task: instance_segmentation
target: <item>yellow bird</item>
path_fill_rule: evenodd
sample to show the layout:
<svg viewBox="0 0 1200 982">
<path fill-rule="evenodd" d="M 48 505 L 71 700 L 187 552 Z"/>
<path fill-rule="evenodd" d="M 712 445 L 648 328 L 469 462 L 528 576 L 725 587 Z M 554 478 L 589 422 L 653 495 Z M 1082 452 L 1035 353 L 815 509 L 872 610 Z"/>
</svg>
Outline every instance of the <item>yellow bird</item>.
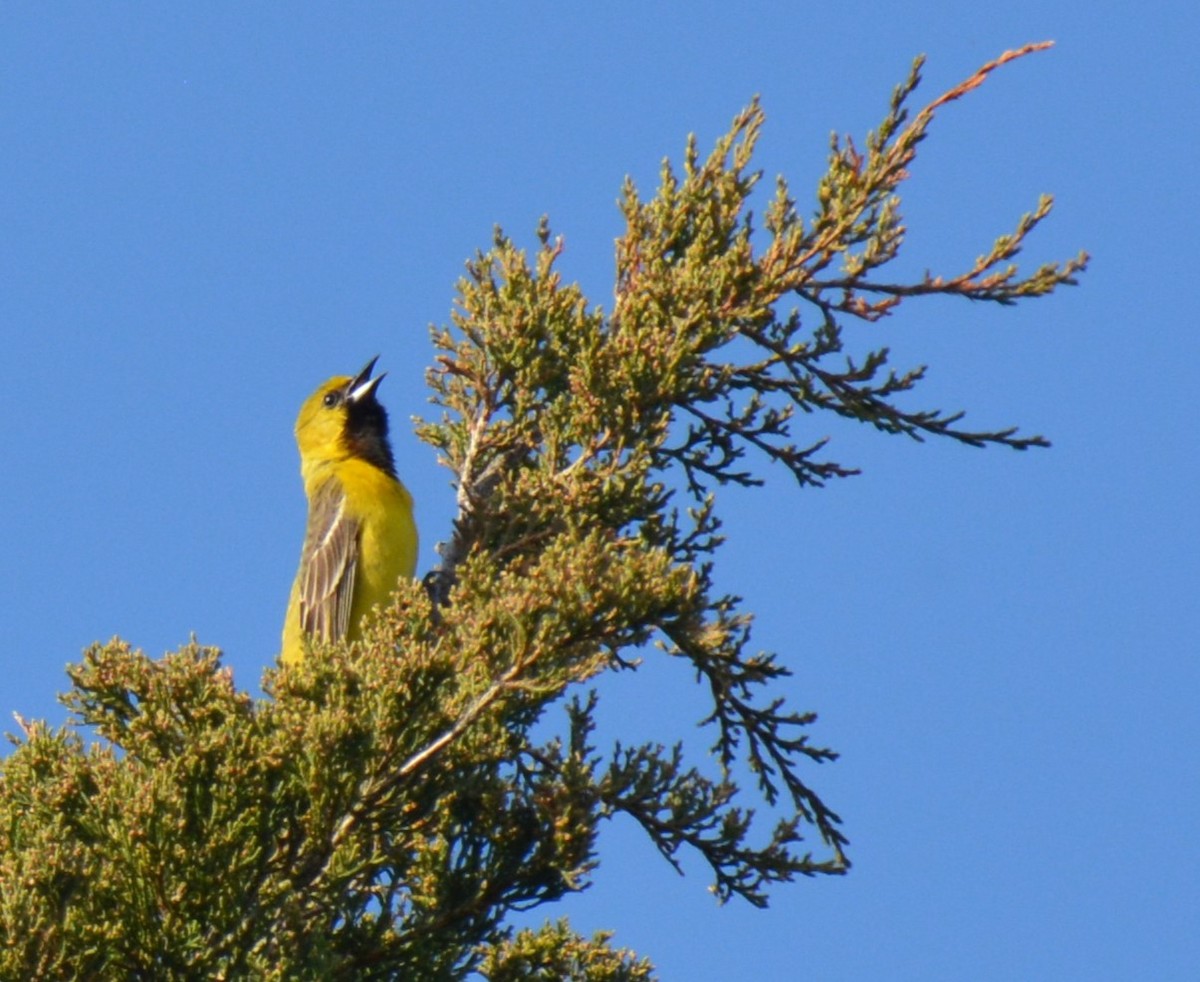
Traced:
<svg viewBox="0 0 1200 982">
<path fill-rule="evenodd" d="M 396 476 L 386 412 L 375 396 L 384 374 L 372 379 L 375 357 L 355 377 L 337 376 L 324 383 L 303 403 L 294 431 L 301 456 L 301 472 L 308 503 L 307 529 L 297 576 L 292 590 L 283 632 L 282 661 L 290 665 L 304 659 L 308 639 L 359 639 L 365 619 L 375 606 L 388 600 L 401 578 L 414 576 L 418 545 L 411 495 Z"/>
</svg>

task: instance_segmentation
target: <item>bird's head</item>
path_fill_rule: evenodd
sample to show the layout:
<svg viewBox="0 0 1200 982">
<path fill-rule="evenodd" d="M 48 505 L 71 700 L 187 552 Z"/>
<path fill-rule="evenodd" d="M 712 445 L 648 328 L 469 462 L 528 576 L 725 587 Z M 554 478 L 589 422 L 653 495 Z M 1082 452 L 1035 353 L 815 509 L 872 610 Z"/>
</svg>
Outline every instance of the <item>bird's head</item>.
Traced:
<svg viewBox="0 0 1200 982">
<path fill-rule="evenodd" d="M 371 378 L 377 355 L 355 376 L 335 376 L 324 383 L 303 403 L 296 422 L 295 433 L 303 464 L 307 466 L 355 457 L 363 459 L 394 476 L 394 461 L 388 438 L 388 415 L 376 397 L 376 389 L 387 373 Z"/>
</svg>

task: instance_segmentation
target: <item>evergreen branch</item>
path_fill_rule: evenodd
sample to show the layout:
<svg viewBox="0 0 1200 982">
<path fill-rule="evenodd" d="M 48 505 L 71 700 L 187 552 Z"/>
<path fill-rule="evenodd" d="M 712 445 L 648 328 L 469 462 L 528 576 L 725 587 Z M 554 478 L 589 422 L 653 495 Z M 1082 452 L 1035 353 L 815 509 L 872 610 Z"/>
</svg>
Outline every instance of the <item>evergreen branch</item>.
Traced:
<svg viewBox="0 0 1200 982">
<path fill-rule="evenodd" d="M 797 819 L 779 823 L 765 847 L 745 846 L 754 813 L 728 807 L 737 789 L 730 782 L 713 783 L 693 769 L 684 769 L 682 746 L 677 744 L 667 756 L 662 746 L 650 745 L 629 749 L 617 745 L 607 772 L 600 785 L 600 799 L 609 810 L 628 814 L 644 829 L 666 860 L 682 874 L 678 851 L 687 846 L 705 859 L 714 877 L 714 891 L 723 902 L 736 895 L 759 907 L 767 906 L 767 886 L 792 880 L 798 875 L 845 872 L 844 864 L 813 861 L 810 855 L 796 856 L 790 847 L 800 840 Z"/>
<path fill-rule="evenodd" d="M 23 734 L 0 774 L 0 977 L 170 977 L 463 978 L 479 965 L 493 982 L 507 982 L 537 968 L 563 978 L 647 979 L 649 966 L 560 925 L 512 937 L 503 918 L 585 887 L 594 869 L 597 822 L 618 813 L 630 815 L 675 869 L 690 852 L 707 862 L 717 895 L 764 905 L 773 887 L 799 876 L 847 872 L 841 819 L 807 782 L 808 768 L 837 758 L 807 738 L 817 716 L 789 709 L 778 693 L 788 668 L 749 647 L 750 616 L 740 598 L 715 595 L 713 579 L 722 526 L 711 483 L 752 489 L 763 481 L 758 462 L 778 462 L 803 486 L 858 472 L 821 458 L 829 438 L 799 432 L 820 411 L 915 440 L 942 436 L 968 445 L 1047 446 L 1043 437 L 960 427 L 963 414 L 907 406 L 926 369 L 892 370 L 887 346 L 874 341 L 862 352 L 849 325 L 881 322 L 903 302 L 937 294 L 1008 304 L 1076 283 L 1087 255 L 1021 273 L 1013 263 L 1052 207 L 1048 196 L 963 272 L 903 282 L 884 272 L 906 242 L 898 192 L 938 110 L 979 86 L 996 68 L 1046 45 L 1031 45 L 1003 55 L 910 117 L 922 60 L 894 91 L 882 123 L 861 142 L 833 137 L 813 216 L 802 219 L 785 179 L 778 179 L 760 231 L 749 220 L 761 175 L 750 168 L 765 116 L 754 100 L 705 157 L 690 137 L 678 169 L 664 162 L 658 192 L 644 201 L 631 180 L 623 186 L 614 307 L 606 314 L 556 271 L 564 250 L 543 219 L 532 258 L 497 230 L 491 249 L 468 262 L 450 327 L 433 332 L 437 358 L 427 377 L 441 418 L 418 429 L 455 476 L 456 518 L 424 590 L 404 583 L 359 643 L 327 646 L 266 680 L 271 700 L 256 702 L 235 689 L 215 650 L 192 645 L 156 661 L 120 642 L 93 647 L 71 671 L 67 707 L 105 742 L 86 749 L 76 733 L 18 719 Z M 608 670 L 634 668 L 653 638 L 695 670 L 710 702 L 715 775 L 687 763 L 690 747 L 621 746 L 602 762 L 590 744 L 595 696 L 566 705 L 566 735 L 535 746 L 529 733 L 567 691 Z M 783 816 L 766 832 L 736 794 Z M 799 849 L 806 826 L 817 829 L 824 847 L 819 859 Z"/>
<path fill-rule="evenodd" d="M 815 713 L 782 712 L 782 700 L 773 699 L 764 707 L 753 705 L 753 692 L 789 673 L 769 655 L 743 656 L 742 651 L 749 639 L 749 625 L 745 617 L 731 617 L 732 598 L 714 603 L 715 619 L 701 626 L 684 622 L 663 627 L 678 653 L 686 657 L 707 683 L 712 696 L 712 711 L 703 723 L 717 723 L 718 736 L 714 749 L 727 773 L 742 756 L 742 742 L 746 743 L 745 755 L 766 803 L 774 805 L 780 794 L 780 780 L 800 818 L 816 826 L 826 844 L 834 850 L 833 865 L 846 869 L 850 864 L 841 849 L 849 841 L 837 827 L 841 820 L 800 777 L 796 766 L 802 758 L 818 764 L 837 759 L 837 754 L 829 750 L 810 746 L 804 733 L 794 733 L 816 721 Z"/>
</svg>

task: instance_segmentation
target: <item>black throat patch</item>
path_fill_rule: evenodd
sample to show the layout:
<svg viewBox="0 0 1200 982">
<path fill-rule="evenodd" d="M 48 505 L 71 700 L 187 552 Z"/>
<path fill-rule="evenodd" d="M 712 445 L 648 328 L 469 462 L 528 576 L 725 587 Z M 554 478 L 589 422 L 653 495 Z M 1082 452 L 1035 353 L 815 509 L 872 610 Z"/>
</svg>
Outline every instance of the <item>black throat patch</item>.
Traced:
<svg viewBox="0 0 1200 982">
<path fill-rule="evenodd" d="M 347 415 L 343 439 L 348 450 L 351 454 L 376 466 L 394 478 L 396 477 L 394 459 L 388 439 L 388 418 L 385 408 L 371 395 L 357 402 L 346 401 Z"/>
</svg>

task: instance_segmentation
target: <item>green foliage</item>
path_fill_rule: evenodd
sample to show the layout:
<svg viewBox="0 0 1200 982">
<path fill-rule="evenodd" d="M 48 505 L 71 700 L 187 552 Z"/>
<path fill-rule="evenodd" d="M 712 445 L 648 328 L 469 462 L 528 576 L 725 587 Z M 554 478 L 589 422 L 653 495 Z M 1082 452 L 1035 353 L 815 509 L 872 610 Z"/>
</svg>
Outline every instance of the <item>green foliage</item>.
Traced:
<svg viewBox="0 0 1200 982">
<path fill-rule="evenodd" d="M 649 982 L 653 977 L 649 964 L 625 951 L 614 951 L 608 947 L 609 934 L 601 932 L 588 941 L 574 935 L 565 921 L 545 925 L 540 931 L 522 930 L 513 939 L 491 949 L 479 970 L 489 982 L 611 982 Z"/>
<path fill-rule="evenodd" d="M 266 701 L 238 692 L 215 651 L 194 645 L 155 661 L 117 641 L 93 647 L 72 671 L 67 730 L 29 724 L 0 774 L 0 978 L 438 978 L 648 980 L 649 965 L 558 923 L 513 934 L 508 916 L 585 888 L 595 869 L 599 824 L 619 813 L 632 817 L 671 864 L 692 853 L 708 865 L 715 894 L 764 906 L 775 884 L 849 868 L 839 818 L 808 784 L 807 771 L 836 755 L 808 741 L 813 715 L 786 707 L 775 690 L 787 668 L 749 645 L 751 618 L 739 599 L 714 590 L 713 565 L 722 537 L 712 486 L 760 484 L 754 460 L 779 462 L 804 486 L 854 472 L 793 441 L 803 415 L 825 410 L 891 433 L 1027 448 L 1042 438 L 958 428 L 961 414 L 901 407 L 924 370 L 891 371 L 886 347 L 847 357 L 847 327 L 883 319 L 907 298 L 938 293 L 1008 304 L 1071 283 L 1086 257 L 1020 274 L 1009 263 L 1050 208 L 1048 198 L 964 273 L 901 285 L 879 278 L 905 239 L 897 191 L 937 109 L 978 85 L 994 68 L 1032 48 L 1008 54 L 910 118 L 904 104 L 918 83 L 919 62 L 863 151 L 835 139 L 814 216 L 804 221 L 781 178 L 756 230 L 749 209 L 760 175 L 749 168 L 764 114 L 752 103 L 704 160 L 689 140 L 680 172 L 664 163 L 659 190 L 647 200 L 627 181 L 612 311 L 593 305 L 556 270 L 562 247 L 543 222 L 532 259 L 502 234 L 467 266 L 451 327 L 434 332 L 438 358 L 428 377 L 441 415 L 419 429 L 456 477 L 459 517 L 426 588 L 404 583 L 360 644 L 324 648 L 296 668 L 268 671 Z M 643 657 L 669 657 L 703 686 L 711 757 L 681 745 L 594 745 L 597 693 L 583 687 L 604 672 L 635 669 Z M 80 726 L 100 739 L 85 746 Z"/>
</svg>

